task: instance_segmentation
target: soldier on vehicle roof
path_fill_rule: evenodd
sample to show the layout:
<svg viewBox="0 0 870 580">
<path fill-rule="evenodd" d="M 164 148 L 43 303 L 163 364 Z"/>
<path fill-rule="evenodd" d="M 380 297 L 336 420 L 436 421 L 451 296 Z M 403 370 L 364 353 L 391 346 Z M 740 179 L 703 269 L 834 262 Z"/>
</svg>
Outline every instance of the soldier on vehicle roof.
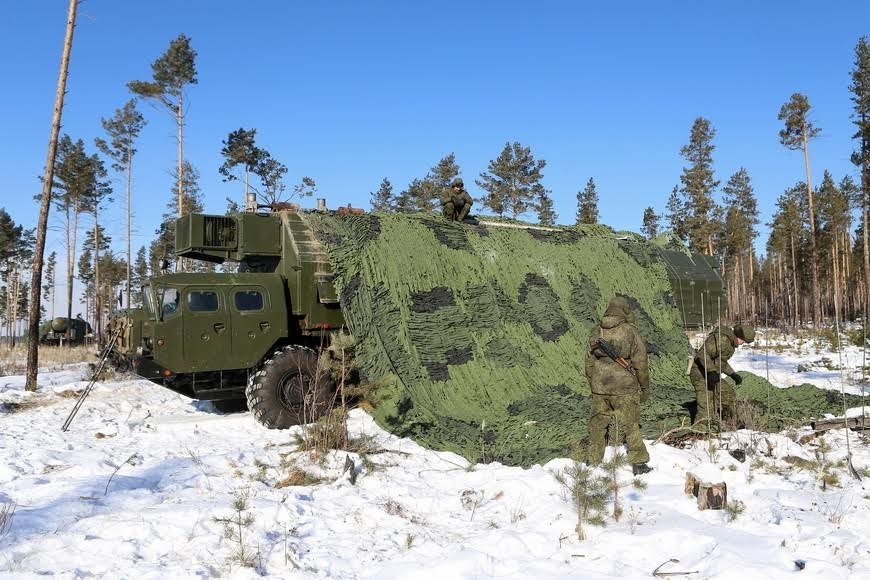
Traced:
<svg viewBox="0 0 870 580">
<path fill-rule="evenodd" d="M 442 192 L 440 198 L 442 208 L 443 216 L 448 219 L 454 221 L 463 221 L 468 215 L 473 203 L 472 198 L 464 188 L 464 183 L 462 179 L 456 178 L 451 184 L 449 188 L 445 188 Z"/>
<path fill-rule="evenodd" d="M 650 395 L 648 356 L 644 340 L 629 319 L 631 312 L 629 301 L 624 296 L 615 296 L 610 302 L 597 328 L 590 335 L 586 358 L 586 373 L 592 394 L 590 417 L 588 423 L 589 440 L 587 454 L 587 464 L 598 464 L 603 460 L 608 433 L 611 445 L 621 445 L 623 435 L 628 442 L 628 459 L 636 476 L 653 470 L 647 465 L 649 455 L 640 433 L 639 420 L 639 404 L 648 400 Z"/>
<path fill-rule="evenodd" d="M 742 382 L 742 377 L 729 365 L 728 361 L 740 345 L 753 342 L 755 335 L 754 327 L 744 323 L 729 327 L 725 326 L 715 328 L 707 337 L 704 343 L 695 353 L 689 375 L 696 392 L 697 410 L 694 419 L 695 423 L 701 422 L 700 428 L 711 428 L 719 424 L 719 416 L 724 423 L 736 424 L 736 393 L 730 385 L 722 380 L 721 374 L 727 375 L 739 386 Z"/>
</svg>

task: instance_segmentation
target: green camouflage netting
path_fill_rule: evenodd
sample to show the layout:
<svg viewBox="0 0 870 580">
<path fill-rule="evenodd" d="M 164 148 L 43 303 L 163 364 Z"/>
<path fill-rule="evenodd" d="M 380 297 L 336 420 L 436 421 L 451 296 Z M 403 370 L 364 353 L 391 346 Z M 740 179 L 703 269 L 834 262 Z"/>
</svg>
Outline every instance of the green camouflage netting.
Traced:
<svg viewBox="0 0 870 580">
<path fill-rule="evenodd" d="M 506 464 L 527 465 L 566 455 L 585 438 L 590 394 L 584 371 L 584 355 L 588 334 L 615 293 L 630 297 L 635 308 L 635 323 L 649 345 L 653 399 L 642 407 L 643 435 L 652 438 L 686 418 L 694 394 L 685 372 L 690 347 L 673 301 L 665 267 L 652 245 L 637 236 L 621 236 L 601 225 L 553 229 L 461 224 L 428 215 L 374 214 L 347 216 L 310 212 L 304 216 L 327 251 L 335 271 L 345 319 L 357 342 L 357 362 L 366 379 L 386 385 L 378 390 L 374 418 L 393 433 L 411 437 L 432 448 L 454 451 L 473 461 L 499 461 Z"/>
</svg>

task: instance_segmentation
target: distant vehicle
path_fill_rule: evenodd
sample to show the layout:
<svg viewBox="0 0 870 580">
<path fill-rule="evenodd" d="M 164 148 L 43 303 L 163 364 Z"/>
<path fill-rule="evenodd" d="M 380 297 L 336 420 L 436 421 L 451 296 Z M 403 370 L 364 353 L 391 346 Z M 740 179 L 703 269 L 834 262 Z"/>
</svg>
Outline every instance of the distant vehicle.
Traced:
<svg viewBox="0 0 870 580">
<path fill-rule="evenodd" d="M 93 337 L 93 330 L 90 324 L 86 321 L 80 318 L 75 318 L 57 317 L 41 324 L 39 331 L 39 343 L 49 345 L 70 344 L 84 344 L 86 340 Z"/>
</svg>

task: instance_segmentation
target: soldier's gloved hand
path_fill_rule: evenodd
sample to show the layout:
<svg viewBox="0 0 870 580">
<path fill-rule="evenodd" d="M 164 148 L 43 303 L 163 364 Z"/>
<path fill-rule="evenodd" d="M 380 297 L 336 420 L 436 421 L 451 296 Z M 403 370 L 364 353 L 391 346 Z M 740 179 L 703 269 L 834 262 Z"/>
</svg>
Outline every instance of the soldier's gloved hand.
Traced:
<svg viewBox="0 0 870 580">
<path fill-rule="evenodd" d="M 706 381 L 708 386 L 714 385 L 719 382 L 720 378 L 719 373 L 711 371 L 706 372 Z"/>
<path fill-rule="evenodd" d="M 743 380 L 741 375 L 736 372 L 728 376 L 735 382 L 736 386 L 741 384 Z"/>
<path fill-rule="evenodd" d="M 650 389 L 648 388 L 642 388 L 640 392 L 640 401 L 643 402 L 647 402 L 650 398 Z"/>
</svg>

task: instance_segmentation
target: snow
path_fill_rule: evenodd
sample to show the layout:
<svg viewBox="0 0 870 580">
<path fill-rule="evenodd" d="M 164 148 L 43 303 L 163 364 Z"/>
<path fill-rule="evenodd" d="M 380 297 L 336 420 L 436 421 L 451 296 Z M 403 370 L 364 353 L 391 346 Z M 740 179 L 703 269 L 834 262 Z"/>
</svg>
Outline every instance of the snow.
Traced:
<svg viewBox="0 0 870 580">
<path fill-rule="evenodd" d="M 836 429 L 822 437 L 832 448 L 825 454 L 840 482 L 821 489 L 817 469 L 818 439 L 799 443 L 809 429 L 775 435 L 744 430 L 680 449 L 647 441 L 654 471 L 641 477 L 647 489 L 622 488 L 623 517 L 602 527 L 586 526 L 587 540 L 577 540 L 575 513 L 565 488 L 553 477 L 572 463 L 564 458 L 526 469 L 493 463 L 473 465 L 455 454 L 431 451 L 381 430 L 361 409 L 350 412 L 349 429 L 354 437 L 370 436 L 374 451 L 363 455 L 337 450 L 320 459 L 296 448 L 298 430 L 266 431 L 247 413 L 220 415 L 207 403 L 191 401 L 141 379 L 98 383 L 66 434 L 60 428 L 76 401 L 70 394 L 87 386 L 87 366 L 78 364 L 57 372 L 40 372 L 37 392 L 25 392 L 23 376 L 0 377 L 0 507 L 16 504 L 11 525 L 0 538 L 0 577 L 147 578 L 227 577 L 427 579 L 480 578 L 649 578 L 654 570 L 692 573 L 683 578 L 778 578 L 797 572 L 801 578 L 870 578 L 869 481 L 851 479 L 844 465 L 848 447 L 859 471 L 870 466 L 870 445 L 859 434 Z M 786 344 L 782 352 L 765 352 L 763 338 L 752 349 L 740 348 L 731 366 L 771 377 L 780 386 L 809 382 L 825 388 L 840 388 L 840 373 L 816 365 L 814 361 L 838 356 L 818 347 Z M 725 511 L 698 511 L 695 499 L 684 494 L 685 474 L 690 471 L 710 481 L 727 483 L 730 504 L 745 507 L 734 519 Z M 241 543 L 227 538 L 221 519 L 234 517 L 233 504 L 241 498 L 252 521 L 241 537 L 255 567 L 242 567 L 235 556 Z M 322 481 L 298 486 L 278 486 L 296 468 Z M 846 351 L 844 358 L 851 366 L 861 366 L 859 351 Z M 860 393 L 863 386 L 850 373 L 844 387 Z M 737 461 L 729 451 L 746 449 L 746 462 Z M 357 478 L 354 485 L 345 466 L 349 456 Z M 619 480 L 628 484 L 631 470 L 623 467 Z M 797 373 L 799 363 L 812 370 Z"/>
</svg>

